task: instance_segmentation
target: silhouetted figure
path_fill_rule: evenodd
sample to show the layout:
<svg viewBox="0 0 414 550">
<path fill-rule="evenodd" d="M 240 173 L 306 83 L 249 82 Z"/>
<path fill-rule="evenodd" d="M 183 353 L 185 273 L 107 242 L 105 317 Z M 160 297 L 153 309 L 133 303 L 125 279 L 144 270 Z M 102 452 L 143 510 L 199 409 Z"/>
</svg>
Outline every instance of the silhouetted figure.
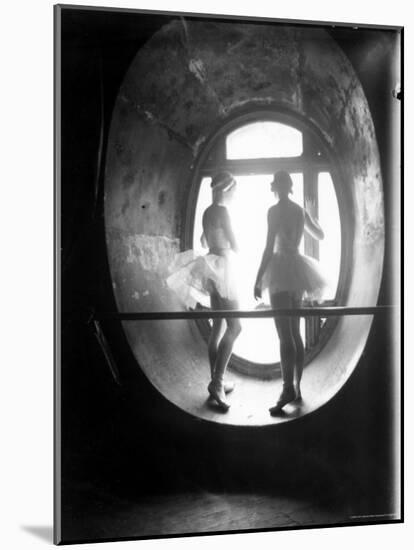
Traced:
<svg viewBox="0 0 414 550">
<path fill-rule="evenodd" d="M 211 181 L 212 195 L 212 204 L 204 211 L 202 220 L 203 232 L 201 239 L 202 245 L 209 250 L 207 255 L 195 257 L 193 250 L 179 254 L 172 270 L 173 274 L 167 279 L 169 286 L 173 288 L 187 306 L 196 301 L 199 294 L 207 294 L 210 298 L 211 309 L 224 310 L 238 309 L 237 284 L 237 274 L 235 268 L 235 254 L 237 246 L 226 205 L 232 198 L 237 185 L 233 177 L 229 172 L 220 172 Z M 213 324 L 208 344 L 208 351 L 211 373 L 211 381 L 208 386 L 208 392 L 222 411 L 227 411 L 230 406 L 225 395 L 234 389 L 234 384 L 224 381 L 224 376 L 232 351 L 234 343 L 241 330 L 240 319 L 213 319 Z"/>
<path fill-rule="evenodd" d="M 293 185 L 290 175 L 284 171 L 279 171 L 274 176 L 270 189 L 280 200 L 268 210 L 268 229 L 266 245 L 258 272 L 254 289 L 255 298 L 261 298 L 262 291 L 267 288 L 269 292 L 272 308 L 297 308 L 301 306 L 304 295 L 311 299 L 319 299 L 328 282 L 322 273 L 318 262 L 300 253 L 299 246 L 305 229 L 315 239 L 324 239 L 324 233 L 316 220 L 304 209 L 289 198 Z M 304 362 L 304 347 L 299 328 L 300 317 L 275 317 L 275 323 L 280 342 L 280 351 L 283 388 L 276 405 L 269 410 L 272 415 L 279 414 L 283 407 L 290 402 L 302 399 L 300 387 Z"/>
</svg>

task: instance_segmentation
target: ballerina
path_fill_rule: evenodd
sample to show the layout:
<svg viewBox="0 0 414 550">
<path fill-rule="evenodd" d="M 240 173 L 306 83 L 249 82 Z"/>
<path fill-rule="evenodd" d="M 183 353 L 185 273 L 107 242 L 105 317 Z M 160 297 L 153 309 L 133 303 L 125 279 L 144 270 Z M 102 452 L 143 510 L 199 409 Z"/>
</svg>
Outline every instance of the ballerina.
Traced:
<svg viewBox="0 0 414 550">
<path fill-rule="evenodd" d="M 318 222 L 304 209 L 289 198 L 293 185 L 290 175 L 284 171 L 279 171 L 274 176 L 270 189 L 280 200 L 268 210 L 268 231 L 266 243 L 254 288 L 255 299 L 261 298 L 263 290 L 267 288 L 269 292 L 272 308 L 300 308 L 304 295 L 313 300 L 320 299 L 328 283 L 317 261 L 299 253 L 299 246 L 305 229 L 313 237 L 319 240 L 324 238 L 324 233 Z M 300 317 L 275 317 L 275 323 L 280 343 L 280 351 L 283 388 L 276 405 L 269 409 L 271 415 L 278 415 L 284 406 L 291 402 L 302 399 L 300 383 L 302 378 L 304 359 L 304 347 L 299 328 Z"/>
<path fill-rule="evenodd" d="M 236 181 L 229 172 L 220 172 L 211 181 L 212 197 L 212 204 L 204 211 L 202 220 L 203 232 L 201 239 L 202 246 L 209 249 L 207 255 L 195 257 L 193 251 L 185 251 L 179 261 L 183 265 L 167 279 L 167 283 L 174 289 L 184 302 L 189 305 L 191 299 L 195 304 L 199 295 L 207 295 L 210 299 L 211 308 L 215 310 L 230 310 L 239 308 L 237 293 L 237 281 L 235 265 L 235 256 L 237 245 L 226 204 L 230 202 L 236 188 Z M 208 354 L 210 366 L 211 380 L 208 386 L 208 392 L 222 411 L 227 411 L 230 405 L 225 396 L 235 388 L 233 383 L 223 381 L 234 343 L 241 331 L 240 319 L 233 318 L 214 319 L 208 343 Z"/>
</svg>

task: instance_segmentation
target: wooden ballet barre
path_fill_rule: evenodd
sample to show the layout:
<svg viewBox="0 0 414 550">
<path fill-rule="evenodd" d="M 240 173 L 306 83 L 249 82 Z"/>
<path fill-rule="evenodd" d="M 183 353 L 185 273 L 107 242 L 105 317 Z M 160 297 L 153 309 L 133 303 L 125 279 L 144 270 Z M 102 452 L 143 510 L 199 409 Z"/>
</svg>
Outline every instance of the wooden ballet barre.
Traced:
<svg viewBox="0 0 414 550">
<path fill-rule="evenodd" d="M 392 312 L 397 307 L 390 305 L 383 305 L 381 306 L 359 307 L 336 306 L 318 307 L 307 307 L 283 309 L 284 308 L 273 309 L 251 310 L 211 310 L 181 311 L 139 312 L 126 313 L 120 312 L 95 312 L 92 317 L 96 320 L 107 320 L 112 319 L 116 320 L 129 321 L 167 320 L 229 318 L 263 318 L 286 317 L 329 317 L 359 315 L 374 315 Z"/>
</svg>

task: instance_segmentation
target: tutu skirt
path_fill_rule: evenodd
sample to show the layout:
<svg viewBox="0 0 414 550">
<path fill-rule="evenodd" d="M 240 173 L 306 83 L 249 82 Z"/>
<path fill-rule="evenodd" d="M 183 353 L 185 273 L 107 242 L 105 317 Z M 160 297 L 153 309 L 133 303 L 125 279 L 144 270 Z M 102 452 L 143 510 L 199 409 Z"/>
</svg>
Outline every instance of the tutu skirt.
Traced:
<svg viewBox="0 0 414 550">
<path fill-rule="evenodd" d="M 205 255 L 198 255 L 192 249 L 178 254 L 173 262 L 169 267 L 169 276 L 166 281 L 168 286 L 176 293 L 183 304 L 188 307 L 194 308 L 197 303 L 210 296 L 213 292 L 217 292 L 223 299 L 233 300 L 237 300 L 237 281 L 235 265 L 236 259 L 234 252 L 230 249 L 225 251 L 225 255 L 218 255 L 210 253 Z"/>
<path fill-rule="evenodd" d="M 296 251 L 279 251 L 274 253 L 265 271 L 262 281 L 262 289 L 268 289 L 270 295 L 279 292 L 290 292 L 295 294 L 297 298 L 305 298 L 316 301 L 322 301 L 324 293 L 329 284 L 329 281 L 322 271 L 320 264 L 315 260 Z"/>
</svg>

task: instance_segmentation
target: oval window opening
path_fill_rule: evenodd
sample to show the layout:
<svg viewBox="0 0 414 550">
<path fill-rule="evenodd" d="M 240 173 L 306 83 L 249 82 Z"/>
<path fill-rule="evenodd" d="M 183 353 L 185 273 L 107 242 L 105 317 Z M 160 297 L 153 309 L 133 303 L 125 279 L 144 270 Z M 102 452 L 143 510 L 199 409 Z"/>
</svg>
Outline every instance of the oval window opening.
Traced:
<svg viewBox="0 0 414 550">
<path fill-rule="evenodd" d="M 212 144 L 206 161 L 199 169 L 199 188 L 195 212 L 192 247 L 201 254 L 206 253 L 200 242 L 203 212 L 211 203 L 210 181 L 214 173 L 222 169 L 230 170 L 236 178 L 238 188 L 228 209 L 239 248 L 239 264 L 242 268 L 239 273 L 240 308 L 250 310 L 271 306 L 269 296 L 265 294 L 261 303 L 256 302 L 253 296 L 253 286 L 265 243 L 267 231 L 267 211 L 277 201 L 270 189 L 273 171 L 282 168 L 290 172 L 293 182 L 292 200 L 309 209 L 318 217 L 325 232 L 325 240 L 317 242 L 305 234 L 300 245 L 301 252 L 320 261 L 330 280 L 330 285 L 322 305 L 332 305 L 336 302 L 341 260 L 341 228 L 338 202 L 329 164 L 315 140 L 289 125 L 271 121 L 260 121 L 243 125 Z M 241 319 L 242 331 L 234 346 L 231 366 L 247 374 L 262 376 L 274 376 L 279 373 L 280 363 L 279 343 L 273 319 Z M 309 356 L 314 355 L 323 340 L 322 336 L 326 319 L 316 318 L 301 319 L 301 333 Z M 211 306 L 207 297 L 201 305 L 207 308 Z"/>
<path fill-rule="evenodd" d="M 322 225 L 335 220 L 337 236 L 328 235 L 318 249 L 305 237 L 303 244 L 306 254 L 318 254 L 322 262 L 336 255 L 332 271 L 340 264 L 339 282 L 333 284 L 329 298 L 344 307 L 374 306 L 377 302 L 381 286 L 385 244 L 384 200 L 379 153 L 372 116 L 362 87 L 350 63 L 345 63 L 343 55 L 327 32 L 322 44 L 315 40 L 315 49 L 305 49 L 299 81 L 296 65 L 274 86 L 258 92 L 255 83 L 268 80 L 269 59 L 259 59 L 254 69 L 259 79 L 243 81 L 243 89 L 228 87 L 228 70 L 232 70 L 232 57 L 221 56 L 218 64 L 211 58 L 211 84 L 215 90 L 226 90 L 226 111 L 219 109 L 216 96 L 209 94 L 194 95 L 194 86 L 188 86 L 188 65 L 180 62 L 183 43 L 170 41 L 176 24 L 178 37 L 182 36 L 182 23 L 178 20 L 158 32 L 136 56 L 127 72 L 114 106 L 108 139 L 104 179 L 104 209 L 105 236 L 115 301 L 119 312 L 134 313 L 180 311 L 184 308 L 167 284 L 168 266 L 176 253 L 198 245 L 200 232 L 193 222 L 203 208 L 202 195 L 210 202 L 209 178 L 221 169 L 229 169 L 238 180 L 241 193 L 245 184 L 263 181 L 263 191 L 249 193 L 250 198 L 274 201 L 268 186 L 272 175 L 279 168 L 286 169 L 303 188 L 303 199 L 307 208 L 315 207 Z M 209 404 L 207 388 L 210 378 L 208 347 L 204 339 L 208 336 L 209 324 L 191 320 L 122 321 L 122 328 L 137 367 L 160 394 L 173 406 L 197 419 L 214 423 L 218 436 L 222 425 L 240 428 L 239 434 L 251 435 L 250 428 L 277 425 L 303 417 L 319 409 L 334 397 L 357 368 L 374 321 L 372 316 L 345 315 L 304 321 L 308 362 L 303 379 L 304 406 L 292 406 L 284 417 L 272 418 L 267 407 L 273 405 L 282 385 L 277 364 L 278 344 L 273 324 L 269 321 L 271 357 L 263 357 L 266 345 L 250 337 L 242 350 L 246 327 L 229 366 L 229 379 L 236 382 L 236 390 L 231 397 L 232 405 L 227 414 L 218 414 Z M 246 140 L 245 153 L 232 153 L 229 136 L 244 127 L 261 122 L 283 125 L 298 132 L 300 145 L 291 152 L 279 143 L 268 152 Z M 275 44 L 279 40 L 289 64 L 289 57 L 297 48 L 298 40 L 309 41 L 308 29 L 284 28 L 281 35 L 274 29 Z M 263 26 L 241 26 L 238 58 L 248 67 L 251 62 L 249 43 L 263 39 Z M 217 48 L 216 34 L 203 30 L 203 22 L 187 20 L 195 46 L 213 54 Z M 146 71 L 148 54 L 156 65 L 172 64 L 177 72 L 166 95 L 181 100 L 165 110 L 165 77 L 161 78 L 158 71 Z M 165 113 L 165 126 L 151 123 L 136 108 L 136 93 L 144 97 L 150 90 L 151 113 Z M 329 81 L 316 62 L 321 54 L 329 65 Z M 230 42 L 235 39 L 228 24 L 222 26 L 222 39 Z M 345 88 L 348 94 L 342 117 L 337 117 L 337 105 L 342 103 Z M 265 244 L 255 238 L 252 253 L 260 254 Z M 324 90 L 319 103 L 315 104 L 314 88 Z M 171 48 L 160 48 L 159 43 L 165 38 Z M 252 299 L 252 290 L 247 283 L 247 299 Z M 185 144 L 180 138 L 188 133 Z"/>
</svg>

